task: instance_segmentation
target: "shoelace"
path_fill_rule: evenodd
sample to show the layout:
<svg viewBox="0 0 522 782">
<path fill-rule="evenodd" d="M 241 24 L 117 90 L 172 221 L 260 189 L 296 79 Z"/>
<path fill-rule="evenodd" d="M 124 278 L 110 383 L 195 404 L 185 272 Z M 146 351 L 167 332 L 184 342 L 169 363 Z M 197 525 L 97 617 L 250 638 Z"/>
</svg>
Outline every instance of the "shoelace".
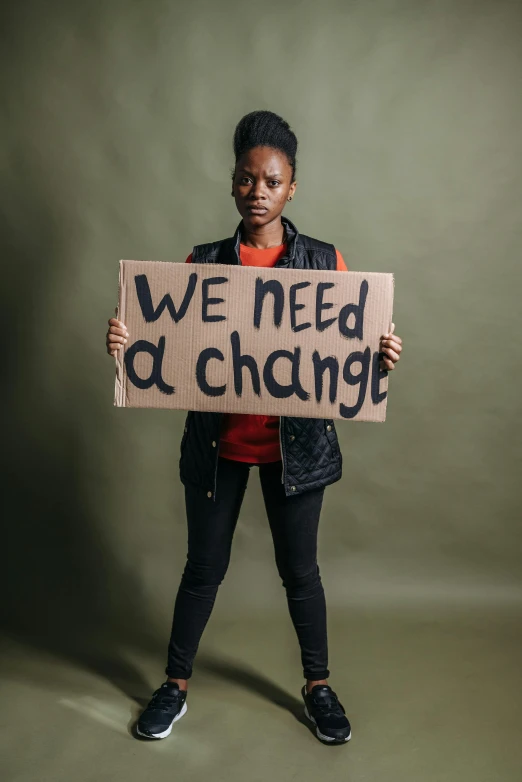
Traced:
<svg viewBox="0 0 522 782">
<path fill-rule="evenodd" d="M 332 691 L 331 693 L 327 693 L 319 698 L 313 698 L 312 702 L 315 708 L 323 714 L 330 713 L 341 716 L 345 714 L 345 711 L 339 702 L 336 693 Z"/>
<path fill-rule="evenodd" d="M 158 710 L 166 713 L 179 698 L 181 694 L 179 691 L 168 691 L 165 689 L 158 689 L 154 694 L 147 708 Z"/>
</svg>

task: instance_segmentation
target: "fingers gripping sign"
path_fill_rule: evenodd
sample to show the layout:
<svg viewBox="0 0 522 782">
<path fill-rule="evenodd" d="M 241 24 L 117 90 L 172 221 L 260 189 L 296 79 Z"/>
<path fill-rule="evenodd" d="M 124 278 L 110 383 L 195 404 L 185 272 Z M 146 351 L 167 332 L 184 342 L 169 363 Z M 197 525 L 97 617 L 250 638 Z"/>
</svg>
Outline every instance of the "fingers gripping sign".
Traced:
<svg viewBox="0 0 522 782">
<path fill-rule="evenodd" d="M 388 333 L 381 336 L 381 351 L 383 354 L 381 368 L 388 370 L 393 370 L 400 358 L 400 354 L 402 351 L 402 339 L 393 333 L 396 325 L 392 322 L 391 329 Z"/>
<path fill-rule="evenodd" d="M 128 330 L 123 322 L 114 317 L 115 318 L 110 318 L 108 322 L 109 328 L 106 335 L 106 348 L 109 355 L 116 357 L 120 348 L 127 343 L 129 336 Z M 115 315 L 118 316 L 118 309 L 116 306 L 115 311 Z"/>
</svg>

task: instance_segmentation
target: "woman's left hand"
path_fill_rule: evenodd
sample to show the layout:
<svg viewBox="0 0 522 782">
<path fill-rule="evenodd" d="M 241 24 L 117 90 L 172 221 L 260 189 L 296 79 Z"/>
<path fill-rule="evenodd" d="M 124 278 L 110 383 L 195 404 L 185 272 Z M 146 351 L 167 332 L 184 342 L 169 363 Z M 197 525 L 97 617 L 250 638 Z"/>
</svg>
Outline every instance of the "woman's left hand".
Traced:
<svg viewBox="0 0 522 782">
<path fill-rule="evenodd" d="M 393 333 L 395 326 L 393 322 L 389 333 L 381 336 L 380 351 L 387 354 L 383 356 L 382 361 L 381 368 L 389 370 L 393 370 L 396 364 L 399 360 L 402 349 L 402 339 Z"/>
</svg>

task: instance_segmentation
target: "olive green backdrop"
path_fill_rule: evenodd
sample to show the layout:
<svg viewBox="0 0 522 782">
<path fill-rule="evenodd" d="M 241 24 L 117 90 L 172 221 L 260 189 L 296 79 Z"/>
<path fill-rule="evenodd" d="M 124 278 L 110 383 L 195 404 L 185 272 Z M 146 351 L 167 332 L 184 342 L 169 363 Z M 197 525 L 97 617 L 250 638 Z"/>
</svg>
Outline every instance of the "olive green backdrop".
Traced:
<svg viewBox="0 0 522 782">
<path fill-rule="evenodd" d="M 114 361 L 105 354 L 105 332 L 116 303 L 119 258 L 183 261 L 194 244 L 230 236 L 239 220 L 230 191 L 233 127 L 246 112 L 264 107 L 288 119 L 299 140 L 296 198 L 285 212 L 303 233 L 334 243 L 352 269 L 396 274 L 394 321 L 405 346 L 402 359 L 391 376 L 386 424 L 339 423 L 344 479 L 327 490 L 320 532 L 320 565 L 332 619 L 414 609 L 424 616 L 442 609 L 519 613 L 521 602 L 520 476 L 522 117 L 522 10 L 519 3 L 501 1 L 264 2 L 46 2 L 19 1 L 3 12 L 2 248 L 4 409 L 9 411 L 3 430 L 8 599 L 3 600 L 7 629 L 36 648 L 86 661 L 114 652 L 127 646 L 151 651 L 158 661 L 150 686 L 160 682 L 172 607 L 185 557 L 186 532 L 178 459 L 184 412 L 113 409 Z M 287 608 L 275 565 L 257 477 L 254 470 L 234 542 L 232 562 L 210 622 L 217 628 L 252 616 L 287 627 Z M 332 641 L 332 673 L 342 668 L 350 649 Z"/>
</svg>

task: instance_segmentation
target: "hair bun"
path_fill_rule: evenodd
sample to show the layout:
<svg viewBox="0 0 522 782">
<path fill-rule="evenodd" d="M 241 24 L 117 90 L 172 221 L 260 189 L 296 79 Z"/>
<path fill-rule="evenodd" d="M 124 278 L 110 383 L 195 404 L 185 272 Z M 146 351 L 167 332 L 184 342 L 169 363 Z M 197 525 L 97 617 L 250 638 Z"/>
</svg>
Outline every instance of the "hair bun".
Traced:
<svg viewBox="0 0 522 782">
<path fill-rule="evenodd" d="M 265 110 L 259 110 L 248 113 L 240 120 L 235 129 L 233 141 L 233 145 L 236 162 L 244 153 L 257 146 L 263 146 L 272 147 L 281 151 L 286 155 L 291 166 L 294 179 L 296 167 L 297 139 L 286 120 L 273 112 Z"/>
</svg>

